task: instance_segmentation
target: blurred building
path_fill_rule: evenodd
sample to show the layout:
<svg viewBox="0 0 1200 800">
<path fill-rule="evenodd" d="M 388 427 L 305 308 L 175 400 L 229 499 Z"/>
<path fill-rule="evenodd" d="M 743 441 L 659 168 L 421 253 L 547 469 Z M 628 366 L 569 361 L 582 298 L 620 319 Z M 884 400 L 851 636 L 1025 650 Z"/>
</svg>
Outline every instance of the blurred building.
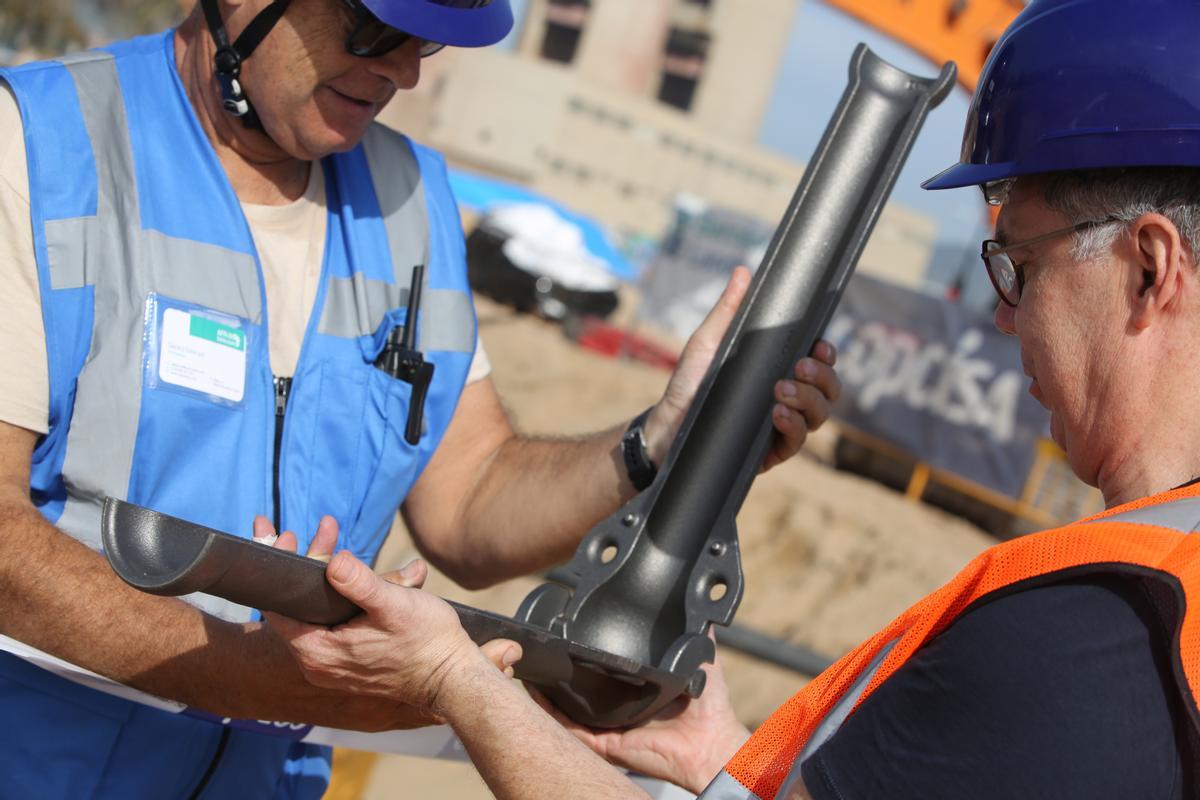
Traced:
<svg viewBox="0 0 1200 800">
<path fill-rule="evenodd" d="M 673 222 L 675 198 L 683 193 L 775 225 L 802 175 L 803 165 L 755 144 L 791 29 L 798 0 L 755 0 L 752 14 L 741 0 L 530 0 L 515 51 L 449 49 L 425 62 L 421 86 L 400 95 L 385 111 L 381 119 L 445 153 L 454 164 L 515 180 L 598 218 L 622 233 L 660 238 Z M 920 285 L 934 245 L 936 224 L 931 218 L 891 203 L 885 210 L 859 266 L 863 270 L 911 287 Z M 831 80 L 843 80 L 843 65 L 831 65 Z M 814 110 L 823 120 L 833 109 Z"/>
</svg>

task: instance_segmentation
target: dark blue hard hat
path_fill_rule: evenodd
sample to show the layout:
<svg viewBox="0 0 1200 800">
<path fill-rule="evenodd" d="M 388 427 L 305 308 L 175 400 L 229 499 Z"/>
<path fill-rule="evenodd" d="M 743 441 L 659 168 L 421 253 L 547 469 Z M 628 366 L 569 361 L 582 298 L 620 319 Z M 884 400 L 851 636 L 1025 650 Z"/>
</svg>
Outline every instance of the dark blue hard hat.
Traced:
<svg viewBox="0 0 1200 800">
<path fill-rule="evenodd" d="M 504 38 L 513 27 L 513 17 L 509 0 L 362 0 L 363 5 L 384 23 L 424 40 L 460 47 L 480 47 L 495 44 Z"/>
<path fill-rule="evenodd" d="M 985 184 L 1023 175 L 1064 170 L 1136 166 L 1200 166 L 1200 0 L 1033 0 L 1016 18 L 993 49 L 983 69 L 968 113 L 960 162 L 921 184 L 928 190 Z"/>
</svg>

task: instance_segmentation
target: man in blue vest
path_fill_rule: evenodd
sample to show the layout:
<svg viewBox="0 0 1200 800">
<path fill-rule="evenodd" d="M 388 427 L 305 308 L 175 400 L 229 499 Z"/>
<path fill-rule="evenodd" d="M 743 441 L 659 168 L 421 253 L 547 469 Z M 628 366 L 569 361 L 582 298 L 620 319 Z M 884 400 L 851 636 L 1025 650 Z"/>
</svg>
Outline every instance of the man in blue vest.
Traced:
<svg viewBox="0 0 1200 800">
<path fill-rule="evenodd" d="M 252 610 L 200 595 L 185 602 L 139 594 L 119 582 L 98 553 L 100 503 L 109 495 L 242 535 L 288 529 L 319 553 L 337 545 L 372 563 L 400 504 L 420 549 L 457 581 L 475 587 L 548 566 L 569 557 L 582 533 L 651 481 L 748 282 L 741 270 L 688 348 L 661 401 L 631 425 L 640 435 L 622 437 L 625 426 L 572 441 L 535 440 L 515 435 L 497 397 L 478 343 L 458 217 L 439 156 L 372 122 L 395 93 L 417 84 L 421 59 L 445 46 L 485 46 L 499 41 L 513 24 L 507 0 L 203 0 L 180 29 L 0 74 L 0 277 L 6 288 L 6 313 L 0 316 L 0 509 L 7 553 L 0 563 L 0 758 L 4 795 L 19 797 L 316 797 L 328 778 L 328 751 L 101 693 L 55 675 L 44 653 L 135 688 L 221 716 L 374 730 L 423 724 L 428 719 L 406 705 L 308 685 L 281 643 Z M 837 386 L 824 345 L 776 388 L 778 440 L 767 467 L 792 454 L 826 415 Z M 390 369 L 397 345 L 410 344 L 432 368 Z M 420 311 L 410 318 L 410 290 L 420 290 Z"/>
</svg>

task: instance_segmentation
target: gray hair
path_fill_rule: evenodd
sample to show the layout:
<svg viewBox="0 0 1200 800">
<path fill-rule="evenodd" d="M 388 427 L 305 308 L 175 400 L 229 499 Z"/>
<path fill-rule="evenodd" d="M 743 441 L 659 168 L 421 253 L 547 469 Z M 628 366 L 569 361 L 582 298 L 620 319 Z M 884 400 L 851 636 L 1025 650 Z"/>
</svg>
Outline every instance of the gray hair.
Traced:
<svg viewBox="0 0 1200 800">
<path fill-rule="evenodd" d="M 1109 218 L 1129 223 L 1146 213 L 1158 213 L 1168 218 L 1176 227 L 1194 259 L 1200 251 L 1200 168 L 1176 167 L 1130 167 L 1056 172 L 1038 176 L 1042 198 L 1048 207 L 1062 214 L 1074 223 Z M 1116 225 L 1102 225 L 1076 232 L 1071 255 L 1080 261 L 1096 257 L 1111 247 L 1124 228 Z"/>
</svg>

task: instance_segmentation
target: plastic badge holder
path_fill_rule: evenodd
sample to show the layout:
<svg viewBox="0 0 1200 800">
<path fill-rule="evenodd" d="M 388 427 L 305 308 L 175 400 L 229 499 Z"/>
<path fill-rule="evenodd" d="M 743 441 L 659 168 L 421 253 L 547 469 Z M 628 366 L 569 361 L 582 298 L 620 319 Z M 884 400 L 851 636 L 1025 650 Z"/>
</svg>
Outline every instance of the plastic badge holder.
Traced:
<svg viewBox="0 0 1200 800">
<path fill-rule="evenodd" d="M 264 611 L 270 611 L 314 624 L 330 626 L 346 622 L 362 610 L 338 593 L 325 579 L 325 563 L 202 526 L 110 497 L 105 500 L 102 517 L 102 540 L 105 554 L 114 571 L 128 584 L 152 595 L 177 596 L 201 592 Z M 499 638 L 517 641 L 524 649 L 524 657 L 516 666 L 516 677 L 541 685 L 577 685 L 593 675 L 598 679 L 617 675 L 631 687 L 666 679 L 665 675 L 625 658 L 566 641 L 541 628 L 450 601 L 466 631 L 478 645 Z"/>
</svg>

